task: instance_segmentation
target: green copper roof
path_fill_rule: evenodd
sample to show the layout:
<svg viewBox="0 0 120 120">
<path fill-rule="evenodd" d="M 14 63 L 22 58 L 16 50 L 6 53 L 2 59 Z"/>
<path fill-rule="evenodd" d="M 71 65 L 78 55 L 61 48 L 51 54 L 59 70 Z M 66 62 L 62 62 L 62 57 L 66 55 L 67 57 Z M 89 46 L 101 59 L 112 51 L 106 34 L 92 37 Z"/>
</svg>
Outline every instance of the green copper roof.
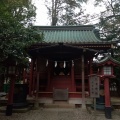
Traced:
<svg viewBox="0 0 120 120">
<path fill-rule="evenodd" d="M 101 40 L 97 38 L 94 32 L 95 28 L 94 30 L 94 26 L 90 25 L 85 25 L 81 26 L 35 26 L 35 28 L 36 28 L 38 32 L 42 31 L 44 35 L 44 42 L 49 43 L 74 43 L 72 44 L 78 43 L 76 44 L 81 43 L 83 44 L 88 43 L 92 43 L 92 44 L 101 42 Z"/>
</svg>

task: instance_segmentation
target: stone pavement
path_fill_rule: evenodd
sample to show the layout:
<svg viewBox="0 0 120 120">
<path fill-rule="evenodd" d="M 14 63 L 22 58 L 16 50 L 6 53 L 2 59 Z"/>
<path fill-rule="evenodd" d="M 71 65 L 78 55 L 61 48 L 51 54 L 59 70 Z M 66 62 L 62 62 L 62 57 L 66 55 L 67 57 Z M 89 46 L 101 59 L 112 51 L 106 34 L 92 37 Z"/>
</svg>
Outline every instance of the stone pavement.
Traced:
<svg viewBox="0 0 120 120">
<path fill-rule="evenodd" d="M 5 116 L 5 114 L 4 113 L 0 113 L 0 120 L 107 120 L 103 114 L 96 115 L 93 113 L 90 114 L 87 110 L 83 110 L 80 108 L 68 108 L 70 109 L 62 108 L 40 108 L 37 110 L 31 110 L 25 113 L 13 113 L 12 116 Z M 120 111 L 116 111 L 112 113 L 112 120 L 120 120 Z"/>
</svg>

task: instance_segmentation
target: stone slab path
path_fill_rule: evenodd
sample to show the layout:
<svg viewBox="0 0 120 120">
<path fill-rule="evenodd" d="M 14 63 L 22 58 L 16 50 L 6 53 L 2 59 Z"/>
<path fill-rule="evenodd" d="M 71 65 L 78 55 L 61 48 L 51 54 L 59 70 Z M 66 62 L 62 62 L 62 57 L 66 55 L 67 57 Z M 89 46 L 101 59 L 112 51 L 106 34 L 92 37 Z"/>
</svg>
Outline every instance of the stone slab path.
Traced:
<svg viewBox="0 0 120 120">
<path fill-rule="evenodd" d="M 0 113 L 0 120 L 107 120 L 104 115 L 105 114 L 99 114 L 95 115 L 94 113 L 90 113 L 86 110 L 82 110 L 81 108 L 73 108 L 69 109 L 61 108 L 40 108 L 36 110 L 31 110 L 25 113 L 13 113 L 12 116 L 5 116 L 5 113 Z M 120 120 L 120 111 L 114 111 L 112 114 L 112 120 Z"/>
</svg>

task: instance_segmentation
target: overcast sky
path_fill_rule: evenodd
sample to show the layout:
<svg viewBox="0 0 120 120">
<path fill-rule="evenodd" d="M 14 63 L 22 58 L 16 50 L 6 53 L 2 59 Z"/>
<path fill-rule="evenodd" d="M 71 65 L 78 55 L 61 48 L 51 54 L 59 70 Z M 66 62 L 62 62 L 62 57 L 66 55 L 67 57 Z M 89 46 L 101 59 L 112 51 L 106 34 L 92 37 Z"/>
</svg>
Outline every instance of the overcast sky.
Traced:
<svg viewBox="0 0 120 120">
<path fill-rule="evenodd" d="M 37 8 L 36 14 L 37 13 L 35 25 L 50 25 L 50 24 L 47 14 L 47 10 L 44 4 L 44 1 L 46 0 L 33 0 L 33 2 Z M 95 13 L 99 13 L 99 12 L 104 10 L 104 8 L 102 7 L 97 7 L 95 8 L 93 4 L 93 1 L 95 0 L 88 0 L 90 1 L 86 4 L 88 5 L 85 5 L 86 11 L 86 13 L 94 14 Z M 93 22 L 96 22 L 94 19 Z"/>
</svg>

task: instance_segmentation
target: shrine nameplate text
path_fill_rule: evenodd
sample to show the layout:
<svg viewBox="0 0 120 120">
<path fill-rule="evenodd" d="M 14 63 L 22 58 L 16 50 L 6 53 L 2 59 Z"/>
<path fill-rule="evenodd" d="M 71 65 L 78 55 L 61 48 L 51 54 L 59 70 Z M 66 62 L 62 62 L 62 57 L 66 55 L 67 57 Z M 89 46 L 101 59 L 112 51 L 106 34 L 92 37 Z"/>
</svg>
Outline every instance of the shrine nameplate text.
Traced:
<svg viewBox="0 0 120 120">
<path fill-rule="evenodd" d="M 93 76 L 89 76 L 89 80 L 90 88 L 90 97 L 94 98 L 98 98 L 100 96 L 99 87 L 99 76 L 95 75 L 91 75 Z"/>
</svg>

